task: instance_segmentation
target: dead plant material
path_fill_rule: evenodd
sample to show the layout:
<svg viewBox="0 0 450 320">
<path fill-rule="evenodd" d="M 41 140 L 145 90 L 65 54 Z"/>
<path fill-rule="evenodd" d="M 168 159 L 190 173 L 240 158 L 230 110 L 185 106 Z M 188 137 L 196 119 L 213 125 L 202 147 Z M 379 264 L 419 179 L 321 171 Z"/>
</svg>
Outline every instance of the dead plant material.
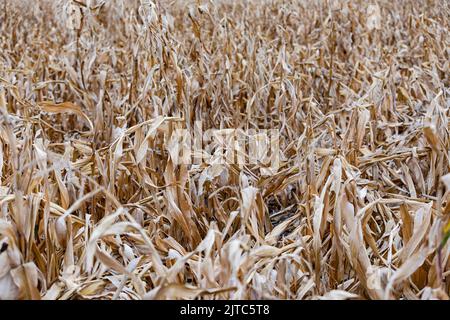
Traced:
<svg viewBox="0 0 450 320">
<path fill-rule="evenodd" d="M 23 1 L 3 0 L 0 12 L 0 299 L 448 299 L 450 287 L 450 147 L 449 10 L 448 1 L 376 1 L 194 0 L 156 1 L 95 0 Z M 249 162 L 244 147 L 236 149 L 245 165 L 218 162 L 211 147 L 201 144 L 197 154 L 205 161 L 180 164 L 176 144 L 188 142 L 168 139 L 177 130 L 187 130 L 183 137 L 195 139 L 196 122 L 202 121 L 203 131 L 218 129 L 218 134 L 255 129 L 278 129 L 280 154 L 275 171 L 262 162 Z M 260 139 L 254 142 L 258 153 L 268 142 Z"/>
</svg>

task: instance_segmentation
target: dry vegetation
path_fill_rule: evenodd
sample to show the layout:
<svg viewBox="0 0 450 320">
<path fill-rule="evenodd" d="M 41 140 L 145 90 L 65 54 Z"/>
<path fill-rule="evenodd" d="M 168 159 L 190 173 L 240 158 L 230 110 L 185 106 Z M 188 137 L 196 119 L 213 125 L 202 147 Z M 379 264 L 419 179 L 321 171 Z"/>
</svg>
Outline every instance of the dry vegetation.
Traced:
<svg viewBox="0 0 450 320">
<path fill-rule="evenodd" d="M 448 299 L 450 284 L 450 245 L 443 242 L 450 215 L 450 168 L 449 1 L 297 1 L 279 0 L 157 1 L 73 1 L 28 1 L 0 0 L 0 299 L 165 299 L 169 298 L 234 299 Z M 206 162 L 199 165 L 174 165 L 166 138 L 175 128 L 191 128 L 195 120 L 202 120 L 205 128 L 276 128 L 280 130 L 281 166 L 276 174 L 266 175 L 259 164 L 242 166 Z"/>
</svg>

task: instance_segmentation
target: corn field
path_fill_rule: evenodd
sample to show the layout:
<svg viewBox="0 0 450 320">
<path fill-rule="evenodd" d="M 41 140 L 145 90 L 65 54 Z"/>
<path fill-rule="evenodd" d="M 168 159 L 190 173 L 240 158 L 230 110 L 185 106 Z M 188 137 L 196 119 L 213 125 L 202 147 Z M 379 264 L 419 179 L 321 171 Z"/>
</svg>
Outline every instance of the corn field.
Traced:
<svg viewBox="0 0 450 320">
<path fill-rule="evenodd" d="M 0 299 L 290 299 L 450 299 L 450 185 L 450 2 L 446 0 L 365 1 L 359 0 L 139 0 L 0 0 Z M 244 145 L 231 138 L 224 143 L 240 161 L 223 161 L 223 149 L 217 136 L 238 130 L 246 140 L 255 132 L 276 131 L 277 160 L 256 161 Z M 196 161 L 180 161 L 178 149 L 196 136 L 199 123 L 210 138 L 200 141 L 193 155 Z M 252 148 L 257 154 L 267 149 L 268 139 L 253 138 Z"/>
</svg>

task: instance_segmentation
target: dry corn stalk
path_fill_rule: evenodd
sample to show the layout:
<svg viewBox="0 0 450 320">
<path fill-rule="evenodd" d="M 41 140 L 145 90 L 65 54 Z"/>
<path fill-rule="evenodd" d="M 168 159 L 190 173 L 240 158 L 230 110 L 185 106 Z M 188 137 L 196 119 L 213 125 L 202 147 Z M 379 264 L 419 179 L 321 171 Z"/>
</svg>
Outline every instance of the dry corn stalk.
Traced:
<svg viewBox="0 0 450 320">
<path fill-rule="evenodd" d="M 284 1 L 280 0 L 192 1 L 73 1 L 3 1 L 0 20 L 0 299 L 449 299 L 450 236 L 449 35 L 448 7 L 441 1 Z M 227 137 L 220 146 L 209 141 L 229 132 L 251 140 L 251 130 L 277 130 L 277 140 L 253 138 L 251 146 L 259 156 L 274 141 L 280 146 L 275 169 L 247 154 L 248 146 Z M 186 146 L 190 140 L 194 145 L 193 162 L 180 163 L 179 145 Z M 236 150 L 226 155 L 235 160 L 224 162 L 218 150 L 229 145 Z"/>
</svg>

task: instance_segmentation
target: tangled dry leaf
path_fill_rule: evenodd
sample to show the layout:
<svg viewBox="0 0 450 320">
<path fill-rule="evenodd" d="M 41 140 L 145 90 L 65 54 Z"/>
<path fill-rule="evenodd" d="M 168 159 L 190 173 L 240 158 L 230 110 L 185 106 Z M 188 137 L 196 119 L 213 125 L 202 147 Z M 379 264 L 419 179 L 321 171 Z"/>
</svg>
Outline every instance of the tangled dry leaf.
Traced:
<svg viewBox="0 0 450 320">
<path fill-rule="evenodd" d="M 4 0 L 0 14 L 0 299 L 449 299 L 450 284 L 450 172 L 449 6 L 447 1 L 324 1 L 245 0 L 227 1 L 140 1 Z M 182 143 L 195 138 L 200 120 L 204 131 L 216 128 L 215 135 L 276 128 L 280 151 L 276 170 L 247 156 L 245 147 L 236 144 L 238 163 L 221 163 L 211 144 L 203 143 L 194 155 L 205 161 L 180 165 L 179 140 L 167 139 L 178 130 L 187 130 Z M 256 138 L 253 147 L 259 155 L 273 141 Z"/>
</svg>

